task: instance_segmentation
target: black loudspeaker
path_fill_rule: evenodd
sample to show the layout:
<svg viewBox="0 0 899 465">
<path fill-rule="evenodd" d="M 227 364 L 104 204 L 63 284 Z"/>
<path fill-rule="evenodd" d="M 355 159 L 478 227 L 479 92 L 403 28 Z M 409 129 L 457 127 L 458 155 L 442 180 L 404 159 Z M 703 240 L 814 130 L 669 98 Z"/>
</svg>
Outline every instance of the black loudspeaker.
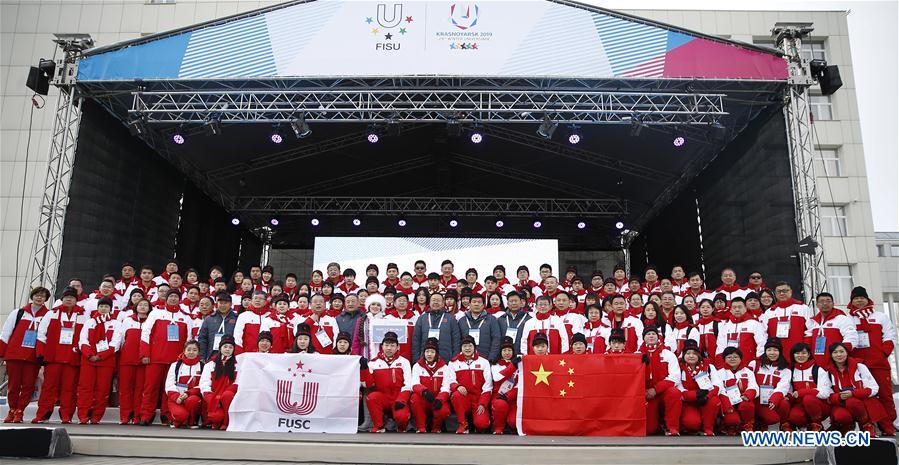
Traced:
<svg viewBox="0 0 899 465">
<path fill-rule="evenodd" d="M 834 465 L 855 465 L 859 464 L 870 465 L 893 465 L 897 464 L 897 448 L 895 440 L 891 439 L 872 438 L 869 447 L 834 447 Z"/>
<path fill-rule="evenodd" d="M 72 445 L 66 430 L 62 428 L 0 428 L 0 457 L 35 458 L 53 458 L 68 457 L 72 455 Z"/>
<path fill-rule="evenodd" d="M 819 80 L 819 84 L 821 89 L 822 95 L 830 95 L 836 92 L 843 84 L 837 64 L 825 67 Z"/>
<path fill-rule="evenodd" d="M 49 90 L 49 77 L 38 67 L 34 66 L 30 67 L 28 77 L 25 85 L 39 95 L 47 95 Z"/>
</svg>

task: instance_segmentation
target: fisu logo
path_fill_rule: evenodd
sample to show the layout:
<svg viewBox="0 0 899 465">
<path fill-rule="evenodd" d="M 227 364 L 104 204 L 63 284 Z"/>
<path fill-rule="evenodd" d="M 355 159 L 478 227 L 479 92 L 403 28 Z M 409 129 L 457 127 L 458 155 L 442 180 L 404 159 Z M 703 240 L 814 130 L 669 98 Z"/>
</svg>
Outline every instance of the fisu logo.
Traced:
<svg viewBox="0 0 899 465">
<path fill-rule="evenodd" d="M 392 14 L 388 19 L 387 14 L 388 4 L 377 4 L 377 21 L 380 26 L 384 28 L 393 28 L 399 25 L 403 19 L 402 12 L 402 4 L 392 4 Z"/>
<path fill-rule="evenodd" d="M 292 400 L 294 396 L 293 381 L 287 380 L 278 380 L 276 400 L 279 410 L 284 413 L 302 416 L 311 414 L 317 406 L 319 386 L 319 382 L 304 382 L 298 393 L 300 399 L 299 403 Z"/>
</svg>

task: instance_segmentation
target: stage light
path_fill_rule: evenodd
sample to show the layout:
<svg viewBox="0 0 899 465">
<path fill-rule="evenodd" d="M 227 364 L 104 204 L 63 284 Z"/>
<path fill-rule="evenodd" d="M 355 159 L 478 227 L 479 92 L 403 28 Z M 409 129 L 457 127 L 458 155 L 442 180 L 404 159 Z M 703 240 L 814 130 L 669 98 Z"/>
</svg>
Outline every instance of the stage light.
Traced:
<svg viewBox="0 0 899 465">
<path fill-rule="evenodd" d="M 277 226 L 281 223 L 280 222 L 279 218 L 275 217 L 270 218 L 270 222 L 271 226 Z"/>
<path fill-rule="evenodd" d="M 400 227 L 404 227 L 407 225 L 407 221 L 406 220 L 402 218 L 397 221 L 397 225 Z"/>
<path fill-rule="evenodd" d="M 453 228 L 456 228 L 458 225 L 459 224 L 457 220 L 455 219 L 451 219 L 449 222 L 449 226 Z"/>
<path fill-rule="evenodd" d="M 544 116 L 543 120 L 536 132 L 540 136 L 545 139 L 551 139 L 554 133 L 558 127 L 558 123 L 554 122 L 549 116 Z"/>
<path fill-rule="evenodd" d="M 306 122 L 304 116 L 291 123 L 291 127 L 295 135 L 299 139 L 305 138 L 310 135 L 312 131 L 308 124 Z"/>
<path fill-rule="evenodd" d="M 502 228 L 504 225 L 504 221 L 500 219 L 498 219 L 497 221 L 496 219 L 495 226 L 498 228 Z"/>
<path fill-rule="evenodd" d="M 283 138 L 278 132 L 274 133 L 270 136 L 271 141 L 275 144 L 280 144 L 283 142 Z"/>
<path fill-rule="evenodd" d="M 581 141 L 581 137 L 580 132 L 578 127 L 573 124 L 570 128 L 570 132 L 568 138 L 568 142 L 573 145 L 577 144 Z"/>
<path fill-rule="evenodd" d="M 379 142 L 379 135 L 373 132 L 371 132 L 367 134 L 367 141 L 373 144 Z"/>
<path fill-rule="evenodd" d="M 236 217 L 233 217 L 231 220 L 231 224 L 235 226 L 238 226 L 240 223 L 240 219 Z"/>
<path fill-rule="evenodd" d="M 537 229 L 541 228 L 542 226 L 542 222 L 538 220 L 537 220 L 533 222 L 533 227 Z"/>
<path fill-rule="evenodd" d="M 361 221 L 359 218 L 355 218 L 352 220 L 352 224 L 355 226 L 359 226 L 361 225 Z"/>
<path fill-rule="evenodd" d="M 317 218 L 313 218 L 310 220 L 310 224 L 313 226 L 319 226 L 320 222 L 321 221 Z"/>
<path fill-rule="evenodd" d="M 585 229 L 586 227 L 586 223 L 582 221 L 577 223 L 577 228 L 580 229 Z"/>
<path fill-rule="evenodd" d="M 676 147 L 680 147 L 684 145 L 685 141 L 684 137 L 680 136 L 678 136 L 673 139 L 673 145 Z"/>
<path fill-rule="evenodd" d="M 624 223 L 620 221 L 619 221 L 615 223 L 615 227 L 620 230 L 624 228 Z"/>
<path fill-rule="evenodd" d="M 184 135 L 179 132 L 177 132 L 172 136 L 172 140 L 175 144 L 179 145 L 183 145 L 184 144 L 186 140 L 184 136 Z"/>
<path fill-rule="evenodd" d="M 481 143 L 483 140 L 483 136 L 480 132 L 476 131 L 471 134 L 470 138 L 472 143 L 477 144 Z"/>
</svg>

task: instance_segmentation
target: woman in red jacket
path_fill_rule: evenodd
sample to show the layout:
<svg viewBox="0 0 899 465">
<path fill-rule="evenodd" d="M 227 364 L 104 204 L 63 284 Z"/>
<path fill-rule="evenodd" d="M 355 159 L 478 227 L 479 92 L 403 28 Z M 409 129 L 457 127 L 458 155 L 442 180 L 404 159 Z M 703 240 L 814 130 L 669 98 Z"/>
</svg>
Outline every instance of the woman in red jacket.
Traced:
<svg viewBox="0 0 899 465">
<path fill-rule="evenodd" d="M 199 386 L 203 397 L 206 409 L 206 419 L 212 429 L 226 430 L 228 425 L 228 410 L 237 390 L 237 386 L 234 382 L 236 378 L 236 360 L 233 355 L 235 346 L 234 337 L 225 334 L 220 341 L 218 352 L 204 367 Z"/>
<path fill-rule="evenodd" d="M 494 435 L 502 435 L 507 426 L 514 431 L 516 426 L 518 365 L 522 357 L 514 355 L 514 340 L 508 336 L 504 336 L 501 343 L 501 357 L 491 368 L 493 383 L 493 399 L 491 403 L 492 411 L 492 427 Z"/>
<path fill-rule="evenodd" d="M 116 352 L 119 348 L 121 342 L 118 338 L 122 333 L 118 331 L 119 323 L 111 314 L 113 302 L 109 297 L 102 297 L 98 302 L 96 316 L 88 320 L 82 329 L 79 340 L 79 346 L 81 353 L 81 366 L 78 383 L 78 390 L 77 411 L 80 424 L 99 424 L 107 408 L 116 362 Z"/>
<path fill-rule="evenodd" d="M 791 431 L 792 429 L 788 421 L 790 408 L 789 397 L 791 377 L 791 371 L 784 355 L 781 340 L 775 337 L 769 337 L 764 347 L 764 352 L 759 359 L 754 371 L 759 389 L 759 395 L 755 401 L 756 422 L 761 424 L 762 428 L 779 423 L 781 431 Z"/>
<path fill-rule="evenodd" d="M 142 362 L 140 354 L 141 335 L 142 327 L 151 310 L 151 303 L 147 300 L 142 300 L 134 306 L 134 313 L 120 321 L 117 339 L 120 343 L 118 362 L 118 384 L 120 420 L 120 424 L 138 423 L 145 376 L 145 366 Z"/>
<path fill-rule="evenodd" d="M 186 426 L 195 427 L 201 411 L 202 399 L 199 384 L 202 372 L 203 366 L 199 357 L 199 346 L 196 341 L 190 340 L 185 344 L 183 352 L 179 357 L 177 361 L 171 364 L 166 377 L 166 393 L 168 406 L 172 419 L 171 427 L 178 428 Z"/>
<path fill-rule="evenodd" d="M 431 419 L 430 430 L 433 434 L 442 432 L 445 419 L 450 415 L 450 407 L 448 387 L 450 383 L 454 382 L 453 373 L 438 356 L 439 346 L 436 338 L 429 338 L 424 347 L 422 357 L 411 369 L 411 378 L 412 392 L 410 400 L 410 407 L 413 414 L 416 432 L 425 433 L 429 431 L 427 420 L 430 413 Z"/>
<path fill-rule="evenodd" d="M 684 432 L 692 432 L 696 431 L 705 436 L 714 436 L 715 421 L 720 408 L 719 392 L 721 384 L 716 368 L 710 365 L 707 360 L 703 359 L 698 343 L 692 339 L 686 339 L 683 344 L 680 366 L 681 370 L 681 389 L 683 400 L 683 407 L 681 415 L 681 427 Z"/>
<path fill-rule="evenodd" d="M 38 328 L 41 320 L 49 311 L 45 305 L 51 295 L 47 288 L 37 287 L 30 292 L 30 303 L 9 314 L 0 333 L 0 359 L 5 363 L 8 380 L 7 394 L 8 414 L 4 421 L 6 423 L 21 423 L 23 419 L 23 411 L 30 401 L 35 389 L 35 383 L 41 366 L 37 361 L 36 349 Z"/>
<path fill-rule="evenodd" d="M 80 356 L 78 349 L 78 341 L 81 328 L 85 321 L 84 310 L 77 303 L 77 291 L 68 287 L 62 294 L 62 303 L 42 318 L 38 329 L 36 353 L 39 360 L 43 360 L 46 365 L 44 369 L 44 379 L 38 404 L 38 411 L 31 423 L 40 423 L 49 419 L 56 403 L 60 404 L 59 413 L 62 424 L 70 423 L 76 409 L 76 388 L 79 374 Z"/>
<path fill-rule="evenodd" d="M 847 347 L 842 343 L 836 342 L 829 347 L 830 363 L 827 368 L 833 385 L 833 392 L 829 397 L 829 401 L 832 407 L 831 418 L 835 426 L 844 433 L 854 428 L 856 421 L 860 426 L 861 430 L 869 432 L 872 437 L 877 435 L 873 424 L 887 415 L 877 396 L 878 390 L 878 384 L 866 366 L 856 359 L 849 358 Z"/>
</svg>

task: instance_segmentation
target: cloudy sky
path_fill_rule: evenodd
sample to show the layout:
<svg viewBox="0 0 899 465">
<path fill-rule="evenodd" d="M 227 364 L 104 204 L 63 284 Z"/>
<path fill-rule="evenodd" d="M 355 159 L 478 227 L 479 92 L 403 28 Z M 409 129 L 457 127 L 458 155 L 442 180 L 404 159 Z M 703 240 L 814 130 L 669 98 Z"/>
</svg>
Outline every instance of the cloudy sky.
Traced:
<svg viewBox="0 0 899 465">
<path fill-rule="evenodd" d="M 579 0 L 586 3 L 612 9 L 762 10 L 849 10 L 848 24 L 859 111 L 875 231 L 899 231 L 899 128 L 899 44 L 899 3 L 895 0 L 867 1 L 839 0 L 754 0 L 750 2 L 733 0 Z"/>
</svg>

